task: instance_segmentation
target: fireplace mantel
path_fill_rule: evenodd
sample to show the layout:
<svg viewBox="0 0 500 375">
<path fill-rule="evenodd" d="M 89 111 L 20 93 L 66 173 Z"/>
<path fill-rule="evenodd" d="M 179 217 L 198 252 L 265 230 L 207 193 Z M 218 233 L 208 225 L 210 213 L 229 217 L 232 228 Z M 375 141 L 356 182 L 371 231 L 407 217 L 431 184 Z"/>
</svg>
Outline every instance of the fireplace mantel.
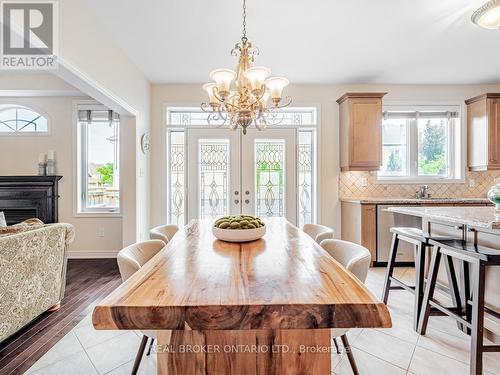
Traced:
<svg viewBox="0 0 500 375">
<path fill-rule="evenodd" d="M 0 211 L 4 212 L 8 226 L 26 219 L 34 217 L 38 218 L 45 223 L 53 223 L 58 221 L 58 182 L 63 176 L 0 176 Z"/>
</svg>

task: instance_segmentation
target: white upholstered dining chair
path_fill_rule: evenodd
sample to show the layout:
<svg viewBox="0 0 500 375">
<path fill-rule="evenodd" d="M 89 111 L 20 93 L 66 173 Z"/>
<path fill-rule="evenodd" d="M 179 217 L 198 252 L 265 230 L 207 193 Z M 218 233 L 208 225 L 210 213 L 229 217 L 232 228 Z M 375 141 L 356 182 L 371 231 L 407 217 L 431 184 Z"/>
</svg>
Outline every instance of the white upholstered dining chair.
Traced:
<svg viewBox="0 0 500 375">
<path fill-rule="evenodd" d="M 328 239 L 333 239 L 335 234 L 333 229 L 329 227 L 323 225 L 315 224 L 305 224 L 303 227 L 303 231 L 316 241 L 317 243 L 321 243 L 321 241 Z"/>
<path fill-rule="evenodd" d="M 366 279 L 371 260 L 371 255 L 369 250 L 362 246 L 357 244 L 345 241 L 332 239 L 322 240 L 320 244 L 331 256 L 357 277 L 360 281 L 364 283 Z M 348 340 L 346 334 L 349 329 L 332 329 L 332 337 L 336 340 L 336 338 L 340 337 L 348 357 L 352 370 L 355 375 L 359 374 L 353 354 Z M 336 346 L 338 351 L 337 342 L 334 341 Z"/>
<path fill-rule="evenodd" d="M 136 272 L 161 250 L 165 247 L 166 243 L 161 240 L 150 240 L 147 241 L 136 243 L 125 248 L 120 251 L 117 256 L 117 261 L 122 280 L 124 282 Z M 137 374 L 148 340 L 151 339 L 150 345 L 147 354 L 149 356 L 156 335 L 156 331 L 142 331 L 143 335 L 136 357 L 131 374 L 133 375 Z"/>
<path fill-rule="evenodd" d="M 162 225 L 151 229 L 150 231 L 150 235 L 149 235 L 151 240 L 161 240 L 165 242 L 166 243 L 168 243 L 179 229 L 180 228 L 176 225 Z"/>
</svg>

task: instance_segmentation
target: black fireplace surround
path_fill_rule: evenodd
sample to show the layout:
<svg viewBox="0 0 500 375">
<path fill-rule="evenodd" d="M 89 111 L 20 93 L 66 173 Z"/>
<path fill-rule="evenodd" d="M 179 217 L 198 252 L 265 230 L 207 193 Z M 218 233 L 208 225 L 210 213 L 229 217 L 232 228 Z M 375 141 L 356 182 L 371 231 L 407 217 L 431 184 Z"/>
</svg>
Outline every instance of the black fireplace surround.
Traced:
<svg viewBox="0 0 500 375">
<path fill-rule="evenodd" d="M 45 223 L 54 223 L 58 221 L 58 182 L 63 176 L 0 176 L 0 212 L 4 212 L 7 224 L 10 225 L 20 222 L 29 218 L 37 218 L 41 220 Z"/>
</svg>

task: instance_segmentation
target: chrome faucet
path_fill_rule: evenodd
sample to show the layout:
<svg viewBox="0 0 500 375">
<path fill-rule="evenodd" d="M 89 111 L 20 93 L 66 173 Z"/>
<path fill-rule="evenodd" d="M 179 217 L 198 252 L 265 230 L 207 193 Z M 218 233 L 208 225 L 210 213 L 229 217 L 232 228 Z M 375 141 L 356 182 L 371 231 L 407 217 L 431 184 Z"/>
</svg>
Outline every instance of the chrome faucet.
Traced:
<svg viewBox="0 0 500 375">
<path fill-rule="evenodd" d="M 430 195 L 428 191 L 429 189 L 428 185 L 421 185 L 419 190 L 416 192 L 417 198 L 423 199 L 428 198 L 430 198 Z"/>
</svg>

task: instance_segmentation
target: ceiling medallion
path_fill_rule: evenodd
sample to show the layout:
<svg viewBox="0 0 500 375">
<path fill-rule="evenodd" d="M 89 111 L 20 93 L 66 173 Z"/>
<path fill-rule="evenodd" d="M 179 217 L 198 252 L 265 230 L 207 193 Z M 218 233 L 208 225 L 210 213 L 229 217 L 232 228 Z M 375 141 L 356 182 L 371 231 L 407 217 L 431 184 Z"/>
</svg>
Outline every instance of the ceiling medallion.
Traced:
<svg viewBox="0 0 500 375">
<path fill-rule="evenodd" d="M 493 30 L 500 29 L 500 0 L 491 0 L 483 5 L 472 14 L 471 18 L 472 22 L 484 28 Z"/>
<path fill-rule="evenodd" d="M 231 56 L 239 56 L 236 72 L 229 69 L 216 69 L 210 73 L 210 79 L 215 81 L 202 85 L 209 97 L 209 103 L 201 103 L 201 109 L 208 114 L 208 122 L 215 121 L 229 124 L 230 129 L 234 130 L 241 126 L 244 135 L 248 127 L 253 123 L 258 130 L 264 129 L 268 123 L 268 119 L 276 119 L 276 112 L 292 103 L 288 96 L 284 101 L 282 95 L 283 90 L 289 83 L 288 79 L 281 77 L 269 77 L 271 73 L 270 69 L 263 67 L 251 67 L 255 57 L 260 52 L 248 40 L 246 36 L 246 0 L 243 0 L 243 35 L 240 42 L 236 44 L 231 52 Z"/>
</svg>

